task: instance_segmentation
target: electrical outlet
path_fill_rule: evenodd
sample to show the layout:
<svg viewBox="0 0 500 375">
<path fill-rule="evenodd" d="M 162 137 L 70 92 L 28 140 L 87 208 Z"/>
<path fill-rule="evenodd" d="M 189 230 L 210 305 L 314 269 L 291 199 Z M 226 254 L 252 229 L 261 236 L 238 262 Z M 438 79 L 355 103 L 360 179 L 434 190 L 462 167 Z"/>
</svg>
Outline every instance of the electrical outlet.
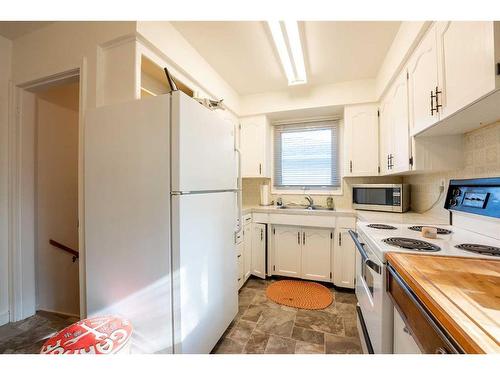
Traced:
<svg viewBox="0 0 500 375">
<path fill-rule="evenodd" d="M 440 191 L 444 191 L 445 187 L 445 179 L 441 179 L 439 185 Z"/>
</svg>

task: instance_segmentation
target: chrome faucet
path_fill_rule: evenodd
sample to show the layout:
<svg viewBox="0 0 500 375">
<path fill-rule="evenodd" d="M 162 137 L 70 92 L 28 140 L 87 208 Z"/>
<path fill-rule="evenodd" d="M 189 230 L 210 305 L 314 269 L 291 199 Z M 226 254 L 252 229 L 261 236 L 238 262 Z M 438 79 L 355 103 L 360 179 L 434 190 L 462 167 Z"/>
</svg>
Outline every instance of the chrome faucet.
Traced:
<svg viewBox="0 0 500 375">
<path fill-rule="evenodd" d="M 305 198 L 308 202 L 310 204 L 307 206 L 312 208 L 314 204 L 313 198 L 309 195 L 306 195 Z"/>
</svg>

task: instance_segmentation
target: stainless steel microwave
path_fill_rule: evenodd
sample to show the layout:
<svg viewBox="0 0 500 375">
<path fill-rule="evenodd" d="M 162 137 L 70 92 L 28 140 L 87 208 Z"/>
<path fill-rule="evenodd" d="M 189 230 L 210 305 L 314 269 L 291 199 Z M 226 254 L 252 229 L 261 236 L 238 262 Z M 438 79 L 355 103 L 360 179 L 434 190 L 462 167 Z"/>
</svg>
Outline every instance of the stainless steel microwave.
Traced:
<svg viewBox="0 0 500 375">
<path fill-rule="evenodd" d="M 355 209 L 375 211 L 398 212 L 405 212 L 409 210 L 410 206 L 410 184 L 356 184 L 352 186 L 352 201 L 354 210 Z"/>
</svg>

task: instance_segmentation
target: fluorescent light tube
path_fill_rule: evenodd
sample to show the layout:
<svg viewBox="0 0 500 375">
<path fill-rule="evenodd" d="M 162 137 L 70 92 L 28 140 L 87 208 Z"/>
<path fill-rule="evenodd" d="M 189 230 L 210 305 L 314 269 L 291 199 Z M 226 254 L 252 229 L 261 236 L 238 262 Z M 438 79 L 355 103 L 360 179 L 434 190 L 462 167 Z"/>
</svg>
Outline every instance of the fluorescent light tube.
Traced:
<svg viewBox="0 0 500 375">
<path fill-rule="evenodd" d="M 285 21 L 285 29 L 288 37 L 289 45 L 292 55 L 293 62 L 295 67 L 295 79 L 297 83 L 306 83 L 306 74 L 304 62 L 304 58 L 301 43 L 297 21 Z"/>
<path fill-rule="evenodd" d="M 297 21 L 286 21 L 283 29 L 281 21 L 267 21 L 284 70 L 288 80 L 288 85 L 294 85 L 303 84 L 307 82 L 303 55 Z"/>
</svg>

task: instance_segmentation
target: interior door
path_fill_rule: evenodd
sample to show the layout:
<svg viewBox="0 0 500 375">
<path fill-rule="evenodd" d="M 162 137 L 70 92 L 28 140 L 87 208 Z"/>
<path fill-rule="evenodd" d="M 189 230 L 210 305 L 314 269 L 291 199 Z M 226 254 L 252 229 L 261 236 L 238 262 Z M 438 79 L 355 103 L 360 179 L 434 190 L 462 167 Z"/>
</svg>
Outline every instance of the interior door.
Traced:
<svg viewBox="0 0 500 375">
<path fill-rule="evenodd" d="M 306 279 L 322 281 L 330 281 L 331 269 L 331 237 L 332 233 L 329 229 L 311 228 L 304 228 L 302 235 L 302 249 L 301 262 L 302 278 Z"/>
<path fill-rule="evenodd" d="M 175 91 L 172 95 L 171 150 L 172 180 L 171 191 L 207 191 L 236 189 L 237 177 L 235 146 L 234 138 L 235 134 L 234 124 L 224 118 L 216 111 L 211 111 L 180 91 Z"/>
<path fill-rule="evenodd" d="M 440 98 L 442 105 L 442 118 L 446 117 L 495 89 L 495 71 L 494 22 L 488 21 L 443 21 L 437 23 L 437 35 L 439 68 L 439 86 L 442 91 Z"/>
<path fill-rule="evenodd" d="M 409 111 L 410 128 L 412 133 L 415 133 L 424 130 L 439 120 L 439 113 L 435 111 L 431 111 L 431 100 L 433 109 L 436 104 L 434 98 L 431 98 L 431 92 L 435 94 L 435 90 L 438 85 L 438 73 L 436 30 L 435 23 L 429 30 L 413 53 L 408 65 L 408 89 Z"/>
<path fill-rule="evenodd" d="M 292 226 L 275 226 L 275 233 L 274 238 L 275 240 L 274 253 L 275 266 L 274 273 L 285 276 L 300 277 L 301 273 L 301 234 L 302 232 L 300 227 Z"/>
<path fill-rule="evenodd" d="M 264 224 L 255 223 L 253 226 L 252 246 L 251 263 L 251 273 L 255 276 L 265 279 L 266 275 L 266 235 L 266 225 Z"/>
</svg>

